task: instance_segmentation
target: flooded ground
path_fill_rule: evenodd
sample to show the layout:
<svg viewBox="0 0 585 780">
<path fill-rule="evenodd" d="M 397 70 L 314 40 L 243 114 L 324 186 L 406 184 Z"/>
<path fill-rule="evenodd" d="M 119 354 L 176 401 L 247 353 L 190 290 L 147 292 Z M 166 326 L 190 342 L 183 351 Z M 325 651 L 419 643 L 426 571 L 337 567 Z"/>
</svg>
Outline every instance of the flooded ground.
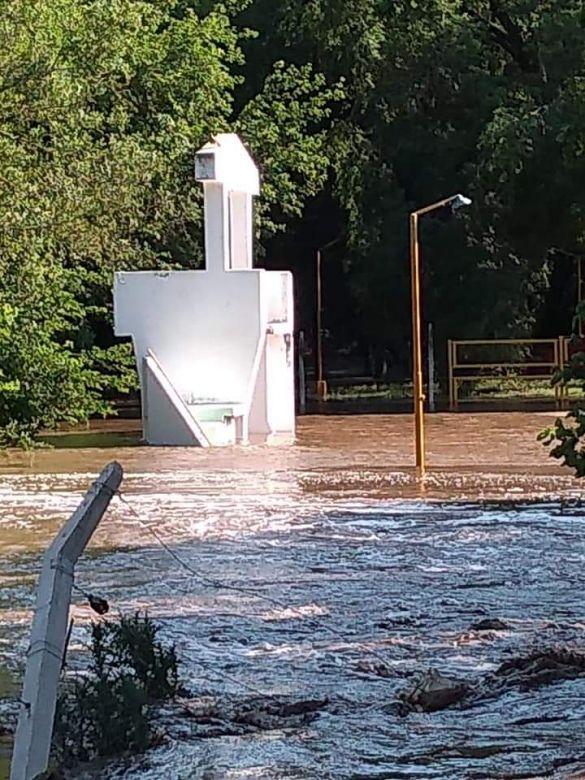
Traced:
<svg viewBox="0 0 585 780">
<path fill-rule="evenodd" d="M 305 727 L 196 740 L 184 728 L 139 761 L 100 772 L 99 777 L 133 779 L 230 778 L 370 780 L 417 778 L 585 777 L 578 769 L 585 766 L 585 680 L 574 680 L 526 692 L 514 691 L 467 709 L 400 716 L 393 702 L 415 673 L 431 667 L 465 679 L 476 679 L 508 658 L 538 647 L 563 645 L 585 649 L 585 610 L 582 593 L 585 552 L 585 509 L 580 509 L 580 486 L 547 457 L 534 435 L 554 418 L 545 414 L 433 415 L 428 426 L 430 475 L 422 485 L 412 469 L 412 425 L 410 417 L 308 417 L 301 420 L 295 446 L 203 450 L 96 447 L 126 432 L 127 422 L 85 440 L 91 447 L 70 450 L 71 437 L 58 439 L 59 449 L 3 455 L 0 461 L 1 516 L 0 521 L 0 663 L 23 660 L 41 553 L 97 472 L 109 461 L 117 458 L 125 468 L 124 494 L 131 507 L 116 498 L 78 569 L 77 584 L 107 598 L 117 611 L 145 608 L 162 621 L 164 637 L 177 644 L 188 689 L 223 700 L 267 695 L 329 700 L 319 716 Z M 72 656 L 83 660 L 89 614 L 82 602 L 76 606 Z M 190 574 L 148 533 L 143 524 L 149 524 L 197 574 Z M 484 618 L 499 618 L 509 625 L 505 631 L 474 632 L 470 626 Z M 368 669 L 382 660 L 392 672 L 382 679 Z M 136 445 L 133 435 L 113 441 Z"/>
</svg>

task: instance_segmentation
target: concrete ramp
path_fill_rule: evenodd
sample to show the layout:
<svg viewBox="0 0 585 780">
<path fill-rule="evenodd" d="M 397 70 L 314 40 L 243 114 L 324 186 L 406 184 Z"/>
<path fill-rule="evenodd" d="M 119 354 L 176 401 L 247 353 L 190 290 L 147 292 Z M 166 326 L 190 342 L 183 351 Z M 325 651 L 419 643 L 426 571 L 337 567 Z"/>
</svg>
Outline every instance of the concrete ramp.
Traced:
<svg viewBox="0 0 585 780">
<path fill-rule="evenodd" d="M 211 443 L 164 372 L 154 354 L 150 350 L 143 362 L 143 391 L 146 395 L 142 404 L 145 416 L 143 420 L 144 429 L 149 431 L 149 443 L 156 445 L 209 447 Z"/>
</svg>

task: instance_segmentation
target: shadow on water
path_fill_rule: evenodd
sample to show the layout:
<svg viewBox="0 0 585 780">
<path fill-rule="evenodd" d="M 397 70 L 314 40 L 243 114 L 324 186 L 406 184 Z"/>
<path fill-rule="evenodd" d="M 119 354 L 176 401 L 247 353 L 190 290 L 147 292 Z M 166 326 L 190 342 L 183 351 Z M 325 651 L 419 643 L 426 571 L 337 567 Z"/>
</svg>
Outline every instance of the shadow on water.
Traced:
<svg viewBox="0 0 585 780">
<path fill-rule="evenodd" d="M 158 544 L 123 503 L 116 499 L 78 567 L 77 584 L 107 598 L 117 611 L 145 608 L 162 622 L 164 636 L 177 644 L 189 690 L 224 702 L 266 695 L 329 700 L 319 717 L 301 727 L 195 740 L 188 722 L 161 724 L 172 737 L 141 759 L 98 776 L 154 779 L 221 778 L 319 779 L 568 777 L 581 756 L 581 736 L 585 726 L 585 679 L 575 679 L 529 691 L 514 690 L 469 708 L 401 716 L 395 707 L 398 694 L 422 670 L 433 668 L 465 680 L 475 680 L 511 657 L 543 646 L 585 647 L 585 609 L 582 603 L 585 516 L 577 483 L 548 461 L 533 436 L 547 421 L 540 416 L 494 416 L 481 423 L 475 418 L 438 416 L 429 426 L 429 452 L 441 469 L 430 474 L 423 492 L 409 463 L 410 418 L 303 420 L 296 447 L 209 451 L 147 449 L 51 451 L 35 453 L 30 461 L 8 461 L 0 478 L 3 512 L 0 522 L 0 659 L 12 664 L 25 656 L 34 585 L 42 551 L 60 524 L 75 507 L 91 475 L 116 456 L 126 468 L 125 497 L 192 571 L 187 571 Z M 82 665 L 86 654 L 88 607 L 76 604 L 71 662 Z M 505 622 L 503 630 L 475 631 L 472 626 L 487 618 Z M 383 678 L 374 672 L 381 658 L 390 673 Z"/>
<path fill-rule="evenodd" d="M 50 448 L 64 450 L 87 449 L 114 449 L 140 446 L 142 442 L 142 434 L 139 420 L 116 419 L 114 420 L 95 421 L 89 425 L 70 428 L 65 428 L 61 431 L 45 433 L 40 439 L 40 443 Z"/>
<path fill-rule="evenodd" d="M 52 448 L 69 450 L 74 449 L 115 449 L 140 446 L 141 442 L 140 434 L 136 433 L 121 434 L 113 432 L 97 432 L 89 431 L 87 432 L 77 432 L 54 434 L 55 435 L 47 434 L 40 438 L 40 442 Z"/>
</svg>

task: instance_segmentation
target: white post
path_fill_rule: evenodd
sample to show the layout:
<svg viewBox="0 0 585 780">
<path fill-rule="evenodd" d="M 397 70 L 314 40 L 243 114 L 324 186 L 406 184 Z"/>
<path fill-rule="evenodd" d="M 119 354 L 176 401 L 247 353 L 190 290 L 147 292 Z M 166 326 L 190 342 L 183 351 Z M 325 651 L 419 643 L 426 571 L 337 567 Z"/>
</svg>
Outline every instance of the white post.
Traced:
<svg viewBox="0 0 585 780">
<path fill-rule="evenodd" d="M 213 181 L 204 183 L 205 248 L 205 258 L 206 270 L 211 273 L 230 270 L 230 240 L 229 209 L 228 188 L 222 183 Z"/>
<path fill-rule="evenodd" d="M 432 323 L 429 323 L 428 328 L 428 387 L 429 409 L 430 412 L 436 412 L 435 399 L 435 367 L 434 344 L 433 327 Z"/>
<path fill-rule="evenodd" d="M 253 210 L 252 197 L 249 193 L 233 191 L 229 193 L 229 220 L 230 254 L 229 269 L 253 269 Z"/>
<path fill-rule="evenodd" d="M 64 655 L 75 563 L 85 548 L 122 480 L 123 472 L 120 464 L 113 462 L 107 466 L 90 488 L 80 505 L 56 537 L 45 555 L 37 591 L 37 597 L 27 658 L 19 719 L 15 737 L 10 780 L 31 780 L 48 769 L 58 685 Z"/>
</svg>

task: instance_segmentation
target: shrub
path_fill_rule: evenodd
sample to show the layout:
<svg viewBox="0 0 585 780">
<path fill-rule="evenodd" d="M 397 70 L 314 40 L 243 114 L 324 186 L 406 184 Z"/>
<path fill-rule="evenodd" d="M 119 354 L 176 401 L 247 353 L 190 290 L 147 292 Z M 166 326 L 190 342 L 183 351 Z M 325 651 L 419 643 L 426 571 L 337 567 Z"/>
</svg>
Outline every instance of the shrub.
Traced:
<svg viewBox="0 0 585 780">
<path fill-rule="evenodd" d="M 69 766 L 99 758 L 109 758 L 129 752 L 140 752 L 148 748 L 153 738 L 149 708 L 154 702 L 171 698 L 179 691 L 178 662 L 174 646 L 164 647 L 158 639 L 158 626 L 145 614 L 136 613 L 132 616 L 121 616 L 117 622 L 93 623 L 91 629 L 91 661 L 87 675 L 66 681 L 58 702 L 54 733 L 54 753 L 58 764 Z"/>
</svg>

